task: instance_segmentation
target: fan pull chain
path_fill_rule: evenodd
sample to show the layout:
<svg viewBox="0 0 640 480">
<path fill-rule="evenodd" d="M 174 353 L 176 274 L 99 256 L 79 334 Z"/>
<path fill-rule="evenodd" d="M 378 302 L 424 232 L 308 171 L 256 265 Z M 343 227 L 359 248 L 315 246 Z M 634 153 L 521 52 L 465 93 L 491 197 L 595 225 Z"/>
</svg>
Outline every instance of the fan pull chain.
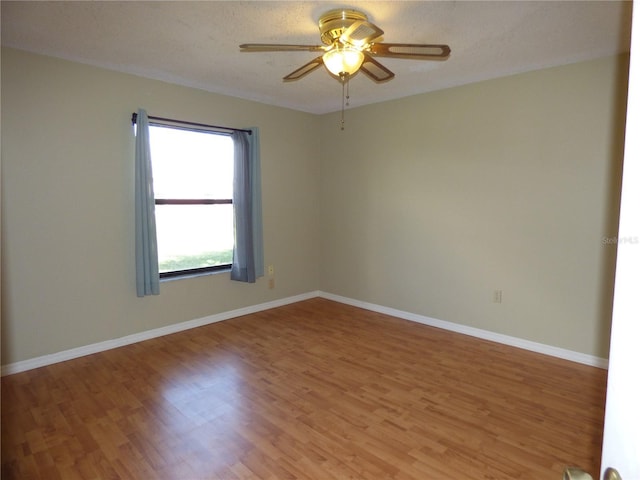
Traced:
<svg viewBox="0 0 640 480">
<path fill-rule="evenodd" d="M 341 119 L 341 130 L 344 130 L 344 121 L 345 101 L 345 78 L 344 74 L 341 74 L 342 92 L 342 98 Z"/>
<path fill-rule="evenodd" d="M 349 103 L 350 98 L 349 91 L 349 85 L 350 75 L 347 75 L 346 82 L 346 106 L 349 107 L 350 105 L 350 101 Z"/>
<path fill-rule="evenodd" d="M 349 88 L 349 79 L 350 75 L 346 73 L 341 73 L 340 78 L 342 85 L 342 98 L 341 121 L 341 130 L 344 130 L 344 126 L 345 104 L 347 108 L 350 104 L 349 99 L 350 101 Z M 346 93 L 345 90 L 345 83 L 346 85 Z"/>
</svg>

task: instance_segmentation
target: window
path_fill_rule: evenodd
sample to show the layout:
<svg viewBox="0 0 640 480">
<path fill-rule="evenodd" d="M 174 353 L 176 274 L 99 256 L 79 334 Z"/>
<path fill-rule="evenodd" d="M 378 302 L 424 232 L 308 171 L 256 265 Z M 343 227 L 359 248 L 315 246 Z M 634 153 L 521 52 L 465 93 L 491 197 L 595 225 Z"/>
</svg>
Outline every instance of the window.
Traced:
<svg viewBox="0 0 640 480">
<path fill-rule="evenodd" d="M 232 203 L 234 148 L 233 140 L 228 134 L 214 131 L 193 129 L 153 123 L 149 126 L 149 133 L 155 201 L 155 215 L 158 250 L 158 260 L 160 277 L 169 277 L 231 268 L 233 249 L 233 207 Z"/>
</svg>

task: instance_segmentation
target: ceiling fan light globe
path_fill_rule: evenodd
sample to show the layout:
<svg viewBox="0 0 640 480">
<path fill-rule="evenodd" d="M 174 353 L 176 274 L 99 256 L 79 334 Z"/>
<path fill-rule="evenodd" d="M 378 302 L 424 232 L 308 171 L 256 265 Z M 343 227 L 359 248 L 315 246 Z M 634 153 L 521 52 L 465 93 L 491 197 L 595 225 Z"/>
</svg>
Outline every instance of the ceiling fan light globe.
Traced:
<svg viewBox="0 0 640 480">
<path fill-rule="evenodd" d="M 340 47 L 330 50 L 323 55 L 323 61 L 328 70 L 334 75 L 339 76 L 342 74 L 347 74 L 352 75 L 358 71 L 364 60 L 364 54 L 359 50 L 352 47 L 346 46 L 344 47 Z"/>
</svg>

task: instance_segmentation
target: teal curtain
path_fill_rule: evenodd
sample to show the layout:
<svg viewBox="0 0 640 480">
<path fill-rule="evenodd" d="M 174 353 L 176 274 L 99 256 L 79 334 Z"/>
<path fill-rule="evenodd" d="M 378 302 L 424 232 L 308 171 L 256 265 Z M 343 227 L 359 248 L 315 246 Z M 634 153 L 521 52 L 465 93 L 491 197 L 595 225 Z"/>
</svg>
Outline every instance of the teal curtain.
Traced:
<svg viewBox="0 0 640 480">
<path fill-rule="evenodd" d="M 234 217 L 234 246 L 231 279 L 237 281 L 255 283 L 257 278 L 264 275 L 263 233 L 262 220 L 261 182 L 259 140 L 259 132 L 257 128 L 250 128 L 251 134 L 243 131 L 235 131 L 232 135 L 234 143 L 234 172 L 233 195 Z"/>
<path fill-rule="evenodd" d="M 138 297 L 159 294 L 159 274 L 155 217 L 155 203 L 150 148 L 148 116 L 145 110 L 139 109 L 137 114 L 136 127 L 135 174 L 135 249 L 136 271 L 136 287 Z"/>
</svg>

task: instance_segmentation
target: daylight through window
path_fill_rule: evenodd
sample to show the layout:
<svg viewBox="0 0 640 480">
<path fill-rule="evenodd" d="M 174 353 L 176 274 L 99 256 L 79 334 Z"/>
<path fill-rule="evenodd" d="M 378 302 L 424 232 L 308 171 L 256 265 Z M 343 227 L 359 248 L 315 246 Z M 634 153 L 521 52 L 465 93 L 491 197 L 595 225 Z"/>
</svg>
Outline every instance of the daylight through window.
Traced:
<svg viewBox="0 0 640 480">
<path fill-rule="evenodd" d="M 161 125 L 150 125 L 149 131 L 153 174 L 159 269 L 161 277 L 175 276 L 231 268 L 233 248 L 233 207 L 232 202 L 234 145 L 231 137 L 225 133 Z"/>
</svg>

